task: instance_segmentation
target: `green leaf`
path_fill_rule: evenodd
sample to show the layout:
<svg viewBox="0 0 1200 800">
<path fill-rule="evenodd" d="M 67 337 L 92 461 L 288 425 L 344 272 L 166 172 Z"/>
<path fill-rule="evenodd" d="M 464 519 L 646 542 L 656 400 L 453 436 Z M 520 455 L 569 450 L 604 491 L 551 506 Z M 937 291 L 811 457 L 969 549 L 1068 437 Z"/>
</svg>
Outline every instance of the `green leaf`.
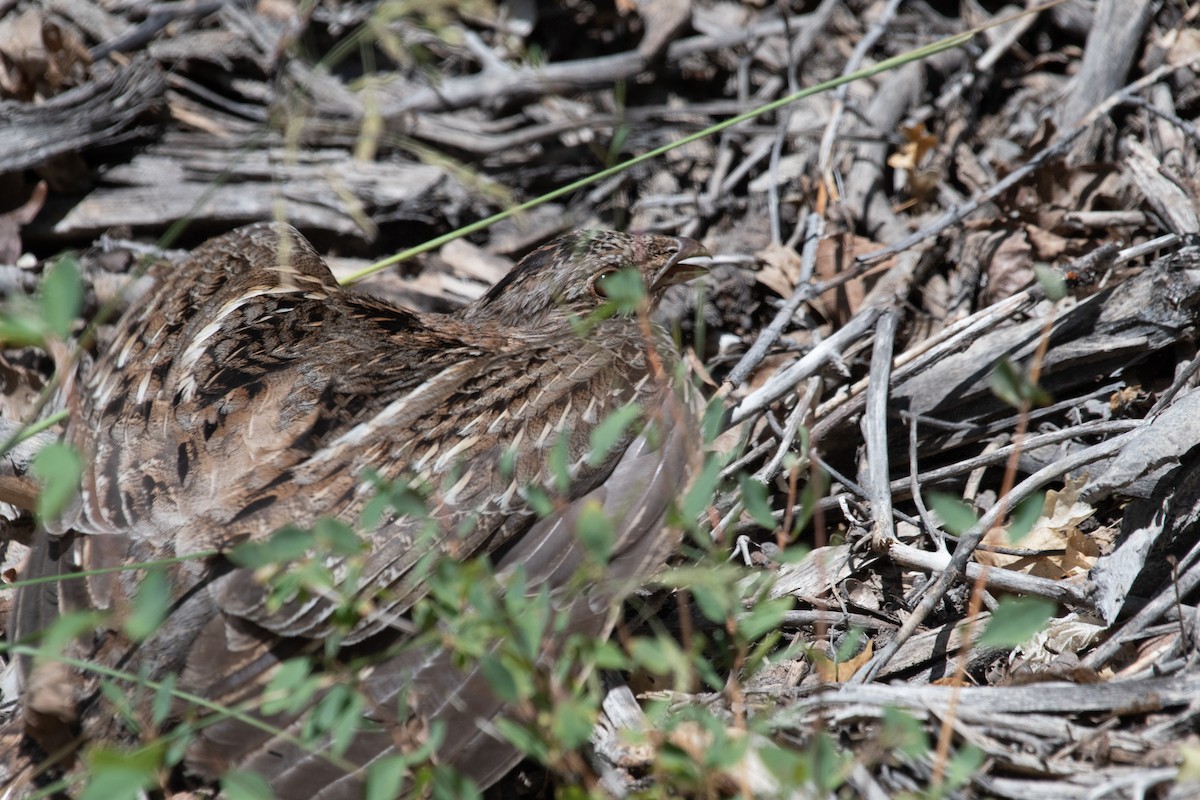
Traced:
<svg viewBox="0 0 1200 800">
<path fill-rule="evenodd" d="M 501 717 L 494 719 L 493 723 L 501 735 L 505 739 L 519 751 L 524 754 L 545 763 L 549 756 L 549 752 L 545 744 L 525 727 L 505 717 Z"/>
<path fill-rule="evenodd" d="M 863 643 L 866 637 L 863 628 L 856 626 L 852 626 L 846 633 L 838 645 L 834 658 L 835 662 L 840 663 L 844 663 L 850 660 L 862 650 Z"/>
<path fill-rule="evenodd" d="M 684 498 L 681 510 L 684 520 L 693 524 L 713 502 L 720 479 L 721 464 L 717 458 L 710 455 L 701 472 L 695 479 Z"/>
<path fill-rule="evenodd" d="M 365 710 L 365 701 L 361 694 L 346 686 L 344 690 L 343 697 L 339 698 L 340 702 L 337 714 L 330 729 L 331 743 L 331 751 L 339 755 L 344 754 L 352 743 L 362 726 Z"/>
<path fill-rule="evenodd" d="M 318 681 L 312 674 L 312 661 L 306 657 L 296 657 L 283 662 L 271 679 L 265 693 L 261 712 L 269 716 L 285 711 L 292 713 L 299 711 L 311 698 L 317 689 Z"/>
<path fill-rule="evenodd" d="M 499 658 L 492 654 L 488 654 L 480 659 L 479 666 L 494 694 L 502 701 L 508 703 L 516 703 L 521 699 L 517 682 L 506 664 Z"/>
<path fill-rule="evenodd" d="M 176 681 L 176 674 L 168 673 L 159 683 L 152 703 L 151 714 L 152 725 L 158 727 L 163 723 L 171 712 Z"/>
<path fill-rule="evenodd" d="M 793 598 L 791 596 L 758 602 L 748 613 L 738 618 L 738 634 L 745 641 L 754 641 L 769 632 L 778 629 L 781 625 L 787 613 L 793 606 Z"/>
<path fill-rule="evenodd" d="M 756 754 L 767 769 L 781 785 L 790 789 L 798 789 L 809 780 L 809 762 L 805 755 L 797 751 L 770 743 L 757 749 Z M 798 796 L 805 796 L 802 792 L 797 792 Z"/>
<path fill-rule="evenodd" d="M 702 614 L 711 622 L 723 625 L 734 612 L 738 605 L 737 599 L 722 587 L 700 584 L 692 587 L 691 593 Z"/>
<path fill-rule="evenodd" d="M 100 684 L 101 693 L 111 705 L 114 716 L 121 718 L 128 730 L 139 735 L 142 731 L 142 727 L 133 709 L 131 695 L 125 686 L 119 687 L 109 680 L 103 680 Z"/>
<path fill-rule="evenodd" d="M 655 675 L 667 675 L 672 671 L 673 665 L 680 665 L 683 654 L 676 644 L 664 638 L 637 637 L 632 640 L 629 645 L 630 652 L 634 665 L 642 668 Z"/>
<path fill-rule="evenodd" d="M 351 526 L 342 521 L 326 517 L 321 517 L 312 526 L 318 552 L 344 556 L 351 556 L 356 555 L 366 550 L 366 544 L 355 532 Z"/>
<path fill-rule="evenodd" d="M 645 294 L 645 288 L 642 276 L 637 269 L 629 268 L 602 276 L 596 282 L 596 289 L 607 298 L 604 310 L 608 313 L 630 314 L 634 312 Z"/>
<path fill-rule="evenodd" d="M 607 564 L 616 538 L 614 526 L 598 500 L 592 499 L 586 502 L 580 510 L 576 525 L 576 534 L 589 553 L 602 564 Z"/>
<path fill-rule="evenodd" d="M 611 641 L 605 640 L 593 640 L 594 644 L 591 653 L 592 663 L 596 668 L 614 670 L 626 670 L 630 668 L 629 659 L 621 648 Z"/>
<path fill-rule="evenodd" d="M 139 585 L 132 609 L 123 626 L 126 634 L 134 641 L 140 642 L 147 638 L 154 632 L 165 617 L 171 601 L 169 585 L 165 570 L 161 568 L 151 568 L 146 574 Z"/>
<path fill-rule="evenodd" d="M 608 414 L 591 432 L 589 440 L 590 447 L 587 459 L 588 466 L 596 467 L 605 462 L 613 448 L 620 442 L 629 428 L 642 415 L 642 407 L 637 404 L 629 404 L 616 409 Z"/>
<path fill-rule="evenodd" d="M 951 758 L 947 765 L 945 784 L 946 788 L 952 791 L 964 785 L 975 776 L 985 760 L 985 754 L 981 749 L 970 745 L 964 747 Z"/>
<path fill-rule="evenodd" d="M 793 540 L 798 538 L 813 516 L 818 500 L 826 495 L 830 482 L 828 474 L 825 470 L 818 470 L 812 473 L 800 496 L 800 511 L 794 515 L 791 536 Z"/>
<path fill-rule="evenodd" d="M 157 785 L 157 774 L 163 762 L 163 750 L 161 744 L 153 744 L 128 751 L 105 747 L 94 747 L 84 754 L 89 778 L 81 796 L 81 800 L 134 800 L 142 791 Z"/>
<path fill-rule="evenodd" d="M 894 707 L 885 707 L 880 739 L 884 748 L 888 750 L 898 750 L 915 759 L 923 756 L 930 751 L 929 741 L 921 721 L 904 710 Z"/>
<path fill-rule="evenodd" d="M 1002 358 L 996 366 L 990 380 L 991 387 L 994 394 L 1007 404 L 1016 408 L 1021 407 L 1025 393 L 1023 389 L 1023 377 L 1009 358 Z"/>
<path fill-rule="evenodd" d="M 998 362 L 990 380 L 992 390 L 1001 400 L 1019 410 L 1048 404 L 1051 398 L 1048 393 L 1035 384 L 1009 358 L 1003 358 Z"/>
<path fill-rule="evenodd" d="M 516 464 L 519 450 L 510 446 L 504 449 L 501 453 L 498 465 L 499 474 L 503 480 L 507 481 L 511 479 L 515 472 Z"/>
<path fill-rule="evenodd" d="M 385 757 L 372 762 L 367 770 L 366 779 L 365 796 L 364 800 L 393 800 L 401 796 L 401 790 L 411 767 L 411 762 L 407 757 L 395 755 Z"/>
<path fill-rule="evenodd" d="M 10 299 L 0 311 L 0 343 L 10 347 L 39 346 L 43 344 L 48 333 L 47 324 L 39 311 L 27 296 L 20 295 Z"/>
<path fill-rule="evenodd" d="M 1180 763 L 1176 781 L 1180 783 L 1195 783 L 1200 782 L 1200 747 L 1183 745 L 1179 749 Z"/>
<path fill-rule="evenodd" d="M 806 753 L 809 759 L 810 772 L 822 795 L 833 791 L 844 781 L 849 769 L 853 763 L 853 757 L 839 749 L 833 739 L 822 730 L 818 730 L 809 743 Z"/>
<path fill-rule="evenodd" d="M 798 564 L 804 562 L 809 556 L 812 550 L 804 544 L 795 544 L 785 548 L 777 553 L 774 560 L 780 564 Z"/>
<path fill-rule="evenodd" d="M 55 442 L 41 449 L 32 462 L 32 470 L 43 486 L 37 501 L 37 515 L 43 520 L 54 518 L 77 493 L 84 465 L 77 452 L 69 445 L 59 442 Z"/>
<path fill-rule="evenodd" d="M 43 631 L 38 649 L 38 658 L 54 660 L 61 656 L 65 647 L 80 636 L 92 634 L 107 619 L 107 613 L 99 611 L 79 611 L 68 613 L 58 617 Z"/>
<path fill-rule="evenodd" d="M 559 494 L 566 495 L 569 491 L 571 483 L 571 477 L 569 465 L 569 435 L 564 432 L 555 442 L 548 455 L 548 462 L 555 489 Z"/>
<path fill-rule="evenodd" d="M 1019 543 L 1031 530 L 1040 517 L 1045 504 L 1045 492 L 1037 492 L 1021 501 L 1012 514 L 1008 528 L 1007 538 L 1013 544 Z"/>
<path fill-rule="evenodd" d="M 70 334 L 72 325 L 77 318 L 82 307 L 83 292 L 78 263 L 73 257 L 59 257 L 50 268 L 42 283 L 40 301 L 42 316 L 51 332 L 59 338 L 64 340 Z"/>
<path fill-rule="evenodd" d="M 590 738 L 596 718 L 596 710 L 575 698 L 556 701 L 551 711 L 551 733 L 556 744 L 564 749 L 573 750 L 585 744 Z"/>
<path fill-rule="evenodd" d="M 220 781 L 224 797 L 230 800 L 275 800 L 276 797 L 265 778 L 255 772 L 244 770 L 231 770 L 223 775 Z"/>
<path fill-rule="evenodd" d="M 779 643 L 782 638 L 782 633 L 777 630 L 768 632 L 759 639 L 745 659 L 743 673 L 746 679 L 753 677 L 767 662 L 768 657 L 780 651 Z"/>
<path fill-rule="evenodd" d="M 511 639 L 521 657 L 531 662 L 537 660 L 543 649 L 543 637 L 547 635 L 552 613 L 549 590 L 544 583 L 535 594 L 529 595 L 526 591 L 522 573 L 522 581 L 510 583 L 505 593 L 505 605 L 515 636 Z M 483 604 L 475 603 L 476 608 L 481 608 Z"/>
<path fill-rule="evenodd" d="M 1034 263 L 1033 268 L 1036 279 L 1043 289 L 1048 299 L 1054 302 L 1061 300 L 1067 296 L 1066 282 L 1062 274 L 1057 269 L 1041 263 Z"/>
<path fill-rule="evenodd" d="M 237 545 L 229 551 L 228 556 L 237 565 L 250 569 L 286 563 L 302 557 L 316 545 L 316 537 L 313 531 L 304 529 L 297 526 L 289 525 L 276 531 L 263 541 L 247 541 Z"/>
<path fill-rule="evenodd" d="M 330 751 L 339 755 L 344 752 L 361 726 L 365 704 L 361 696 L 353 687 L 343 684 L 334 684 L 316 704 L 306 719 L 303 734 L 305 740 L 313 742 L 320 736 L 328 734 L 330 738 Z"/>
<path fill-rule="evenodd" d="M 768 498 L 766 485 L 759 481 L 747 475 L 740 475 L 739 480 L 742 501 L 747 511 L 758 525 L 768 530 L 775 530 L 776 524 Z"/>
<path fill-rule="evenodd" d="M 708 402 L 705 409 L 702 424 L 702 431 L 704 444 L 712 443 L 722 431 L 727 411 L 723 400 L 719 397 L 715 397 Z"/>
<path fill-rule="evenodd" d="M 526 502 L 539 518 L 544 518 L 550 516 L 554 511 L 554 505 L 544 490 L 537 486 L 529 484 L 523 494 Z"/>
<path fill-rule="evenodd" d="M 433 779 L 430 793 L 434 800 L 482 800 L 483 795 L 472 781 L 450 765 L 438 765 L 433 768 Z M 415 791 L 410 793 L 410 797 L 426 797 L 426 791 Z"/>
<path fill-rule="evenodd" d="M 959 499 L 951 495 L 940 492 L 930 492 L 926 498 L 926 503 L 939 516 L 948 532 L 957 535 L 962 535 L 971 529 L 978 521 L 978 517 L 971 507 Z"/>
<path fill-rule="evenodd" d="M 1021 598 L 1007 597 L 1000 600 L 978 642 L 979 646 L 1000 647 L 1015 647 L 1027 641 L 1034 635 L 1043 629 L 1056 610 L 1056 604 L 1045 599 L 1033 597 Z"/>
</svg>

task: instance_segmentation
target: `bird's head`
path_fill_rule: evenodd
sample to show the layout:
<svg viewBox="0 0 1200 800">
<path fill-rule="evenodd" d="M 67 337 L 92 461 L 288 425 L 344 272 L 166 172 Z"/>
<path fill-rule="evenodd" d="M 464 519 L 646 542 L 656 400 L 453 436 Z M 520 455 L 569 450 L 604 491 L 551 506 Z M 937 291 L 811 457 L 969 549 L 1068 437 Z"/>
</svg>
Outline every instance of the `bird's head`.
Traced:
<svg viewBox="0 0 1200 800">
<path fill-rule="evenodd" d="M 526 256 L 499 282 L 462 312 L 464 319 L 501 319 L 514 324 L 536 324 L 556 319 L 585 318 L 604 307 L 620 306 L 616 313 L 628 313 L 639 292 L 655 305 L 666 289 L 705 273 L 708 253 L 700 244 L 688 238 L 653 235 L 631 235 L 612 231 L 583 230 L 559 237 Z"/>
</svg>

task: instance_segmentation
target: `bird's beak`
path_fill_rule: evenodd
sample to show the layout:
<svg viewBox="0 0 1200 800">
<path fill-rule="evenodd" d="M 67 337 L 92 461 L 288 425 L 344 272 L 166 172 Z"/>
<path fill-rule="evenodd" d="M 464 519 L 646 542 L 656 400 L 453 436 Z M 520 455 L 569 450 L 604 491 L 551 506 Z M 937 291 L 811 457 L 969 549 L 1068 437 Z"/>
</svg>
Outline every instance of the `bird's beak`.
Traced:
<svg viewBox="0 0 1200 800">
<path fill-rule="evenodd" d="M 707 273 L 712 259 L 710 253 L 697 241 L 684 237 L 675 237 L 679 247 L 676 252 L 667 262 L 653 282 L 651 291 L 657 292 L 674 285 L 680 284 Z"/>
</svg>

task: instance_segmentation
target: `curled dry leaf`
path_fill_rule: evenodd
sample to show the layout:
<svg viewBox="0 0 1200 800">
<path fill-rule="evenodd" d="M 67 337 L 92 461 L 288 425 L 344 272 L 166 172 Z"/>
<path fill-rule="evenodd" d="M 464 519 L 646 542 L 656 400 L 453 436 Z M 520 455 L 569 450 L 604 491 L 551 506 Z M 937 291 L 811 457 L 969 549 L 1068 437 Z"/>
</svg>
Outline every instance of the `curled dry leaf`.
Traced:
<svg viewBox="0 0 1200 800">
<path fill-rule="evenodd" d="M 993 303 L 1013 295 L 1035 278 L 1032 265 L 1035 258 L 1034 251 L 1025 229 L 1018 229 L 1004 239 L 996 249 L 987 266 L 988 281 L 985 295 L 987 303 Z"/>
<path fill-rule="evenodd" d="M 22 228 L 33 220 L 43 207 L 47 196 L 47 185 L 45 181 L 38 181 L 23 204 L 16 208 L 0 214 L 0 264 L 15 264 L 23 252 L 22 239 L 20 233 Z"/>
<path fill-rule="evenodd" d="M 1072 612 L 1064 617 L 1051 619 L 1045 628 L 1011 653 L 1009 659 L 1010 671 L 1022 671 L 1042 672 L 1059 668 L 1062 655 L 1080 653 L 1104 634 L 1106 627 L 1096 619 Z"/>
<path fill-rule="evenodd" d="M 755 275 L 757 281 L 783 298 L 790 297 L 800 279 L 802 271 L 802 263 L 799 254 L 792 248 L 772 243 L 767 248 L 755 253 L 755 257 L 762 262 L 763 266 Z"/>
<path fill-rule="evenodd" d="M 921 123 L 915 126 L 902 126 L 900 132 L 905 141 L 887 160 L 888 167 L 902 171 L 904 178 L 904 188 L 913 200 L 917 202 L 934 197 L 943 178 L 941 171 L 921 167 L 929 154 L 936 151 L 938 143 L 937 137 L 927 131 L 925 124 Z"/>
<path fill-rule="evenodd" d="M 38 9 L 30 9 L 18 15 L 5 18 L 0 24 L 0 97 L 27 101 L 54 96 L 65 88 L 81 84 L 86 77 L 91 61 L 86 45 L 76 31 L 48 19 Z"/>
<path fill-rule="evenodd" d="M 869 638 L 860 652 L 845 661 L 835 662 L 817 651 L 813 651 L 813 662 L 818 675 L 827 682 L 845 682 L 855 675 L 873 656 L 873 642 Z"/>
<path fill-rule="evenodd" d="M 894 265 L 896 259 L 888 258 L 861 275 L 822 294 L 816 302 L 826 317 L 837 325 L 842 325 L 859 310 L 865 297 L 884 273 Z M 854 268 L 856 256 L 880 249 L 880 244 L 868 238 L 848 234 L 842 236 L 828 237 L 819 242 L 815 267 L 815 275 L 818 280 L 827 281 L 846 271 Z"/>
<path fill-rule="evenodd" d="M 1011 542 L 1005 529 L 994 529 L 983 537 L 983 544 L 998 547 L 1031 549 L 1045 552 L 1041 556 L 1014 556 L 980 550 L 975 555 L 980 563 L 1051 579 L 1081 580 L 1095 564 L 1097 558 L 1111 546 L 1113 532 L 1105 527 L 1085 534 L 1078 527 L 1095 513 L 1095 508 L 1077 498 L 1087 482 L 1086 475 L 1076 478 L 1067 477 L 1062 490 L 1047 492 L 1042 512 L 1029 533 L 1017 542 Z"/>
</svg>

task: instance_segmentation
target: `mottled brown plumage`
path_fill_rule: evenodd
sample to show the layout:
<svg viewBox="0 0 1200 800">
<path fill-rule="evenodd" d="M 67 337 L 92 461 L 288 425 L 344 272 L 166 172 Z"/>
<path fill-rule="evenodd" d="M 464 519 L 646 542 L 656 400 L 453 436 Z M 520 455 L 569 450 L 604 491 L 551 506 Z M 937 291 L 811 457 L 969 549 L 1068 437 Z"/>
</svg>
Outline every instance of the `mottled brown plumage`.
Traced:
<svg viewBox="0 0 1200 800">
<path fill-rule="evenodd" d="M 260 577 L 219 555 L 170 567 L 173 606 L 157 632 L 138 645 L 125 640 L 117 624 L 72 647 L 69 655 L 156 678 L 178 675 L 180 689 L 225 703 L 256 696 L 282 659 L 319 648 L 335 632 L 356 655 L 379 651 L 405 638 L 408 609 L 426 590 L 411 570 L 432 547 L 459 559 L 489 553 L 502 573 L 522 564 L 533 587 L 549 586 L 574 631 L 605 635 L 614 601 L 662 562 L 673 543 L 662 531 L 662 517 L 690 470 L 688 410 L 668 383 L 672 347 L 661 331 L 634 314 L 594 320 L 609 273 L 632 266 L 642 274 L 652 303 L 669 286 L 697 273 L 685 260 L 703 251 L 690 240 L 599 232 L 573 233 L 531 254 L 483 297 L 453 315 L 419 315 L 340 288 L 312 247 L 290 227 L 262 223 L 203 244 L 144 304 L 125 313 L 110 344 L 74 387 L 65 439 L 82 452 L 86 465 L 81 494 L 37 546 L 27 576 L 64 574 L 231 547 L 266 537 L 288 522 L 306 526 L 327 515 L 354 524 L 374 494 L 364 468 L 390 480 L 421 479 L 429 488 L 432 531 L 418 518 L 392 514 L 364 533 L 368 551 L 360 584 L 371 611 L 348 627 L 334 619 L 335 601 L 305 595 L 275 609 Z M 479 728 L 504 710 L 477 671 L 455 669 L 448 654 L 428 648 L 388 655 L 362 682 L 378 732 L 359 733 L 346 757 L 362 765 L 390 750 L 415 719 L 395 719 L 397 694 L 407 691 L 420 725 L 445 722 L 449 736 L 437 755 L 486 786 L 515 762 L 514 751 Z M 184 771 L 210 778 L 235 765 L 261 772 L 281 797 L 357 797 L 362 778 L 234 719 L 202 727 L 188 751 Z M 44 666 L 27 683 L 24 699 L 27 733 L 49 751 L 80 733 L 92 739 L 122 736 L 91 674 Z M 145 573 L 133 570 L 23 589 L 15 616 L 16 637 L 33 635 L 65 610 L 114 609 L 119 622 Z M 589 500 L 597 500 L 616 521 L 617 540 L 605 579 L 581 593 L 563 590 L 585 555 L 572 530 L 576 513 Z M 629 431 L 599 463 L 587 459 L 590 433 L 609 413 L 631 402 L 647 409 L 647 432 Z M 528 487 L 555 487 L 548 453 L 564 437 L 571 479 L 553 514 L 539 519 L 524 500 Z M 331 555 L 324 560 L 339 578 L 348 566 Z M 274 725 L 300 724 L 279 716 Z"/>
</svg>

